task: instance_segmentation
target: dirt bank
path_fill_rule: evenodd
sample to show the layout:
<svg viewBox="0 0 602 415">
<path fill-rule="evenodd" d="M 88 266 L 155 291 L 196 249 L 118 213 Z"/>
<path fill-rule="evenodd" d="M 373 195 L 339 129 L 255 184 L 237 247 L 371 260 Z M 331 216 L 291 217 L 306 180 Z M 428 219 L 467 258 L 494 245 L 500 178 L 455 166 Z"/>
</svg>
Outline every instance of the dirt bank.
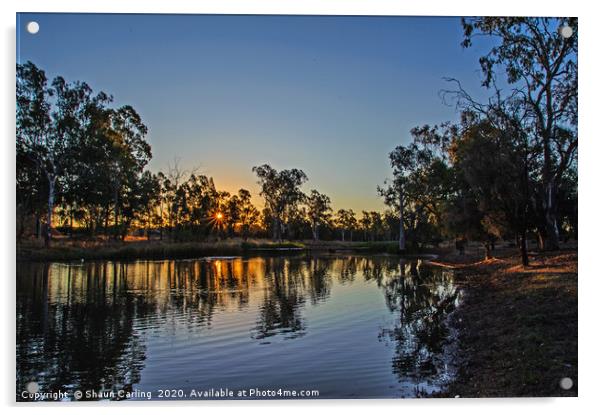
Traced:
<svg viewBox="0 0 602 415">
<path fill-rule="evenodd" d="M 572 249 L 551 253 L 532 253 L 530 267 L 522 267 L 519 256 L 510 251 L 496 253 L 497 258 L 489 261 L 471 262 L 477 258 L 469 256 L 443 255 L 438 261 L 438 265 L 457 269 L 458 282 L 464 289 L 466 296 L 463 304 L 453 316 L 452 323 L 460 330 L 460 358 L 462 362 L 458 377 L 443 396 L 480 397 L 577 396 L 577 251 Z M 574 383 L 568 391 L 560 387 L 560 379 L 570 377 Z"/>
</svg>

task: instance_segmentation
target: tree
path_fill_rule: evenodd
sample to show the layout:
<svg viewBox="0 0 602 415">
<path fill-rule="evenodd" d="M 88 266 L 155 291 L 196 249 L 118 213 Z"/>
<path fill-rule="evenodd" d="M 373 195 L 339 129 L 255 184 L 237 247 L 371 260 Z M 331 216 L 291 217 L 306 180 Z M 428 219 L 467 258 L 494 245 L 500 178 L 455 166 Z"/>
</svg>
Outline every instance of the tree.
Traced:
<svg viewBox="0 0 602 415">
<path fill-rule="evenodd" d="M 147 130 L 136 111 L 128 105 L 115 109 L 108 107 L 113 98 L 103 92 L 95 94 L 85 82 L 69 83 L 60 76 L 55 77 L 49 87 L 45 73 L 30 62 L 17 66 L 17 131 L 16 138 L 19 157 L 18 178 L 30 180 L 28 185 L 33 185 L 38 195 L 45 193 L 47 218 L 45 238 L 47 246 L 51 243 L 54 212 L 56 207 L 63 224 L 68 224 L 71 235 L 75 219 L 85 222 L 92 234 L 104 218 L 104 228 L 106 232 L 112 206 L 115 228 L 114 236 L 124 237 L 129 224 L 135 219 L 140 197 L 138 182 L 145 166 L 151 158 L 150 145 L 144 140 Z M 42 174 L 46 183 L 42 186 L 34 180 Z M 38 173 L 26 172 L 33 165 Z"/>
<path fill-rule="evenodd" d="M 163 182 L 163 190 L 166 207 L 167 223 L 168 231 L 170 238 L 174 238 L 174 227 L 178 225 L 178 217 L 180 209 L 178 198 L 179 196 L 181 203 L 182 192 L 178 190 L 189 172 L 181 168 L 179 158 L 174 158 L 173 164 L 169 163 L 167 173 Z"/>
<path fill-rule="evenodd" d="M 136 205 L 138 214 L 138 219 L 145 229 L 147 238 L 150 240 L 151 235 L 150 230 L 153 225 L 158 224 L 157 209 L 161 202 L 161 196 L 160 192 L 161 188 L 160 181 L 158 176 L 146 170 L 141 176 L 137 184 L 137 192 L 138 197 Z"/>
<path fill-rule="evenodd" d="M 303 171 L 296 169 L 278 171 L 266 164 L 263 165 L 253 167 L 252 171 L 256 174 L 259 180 L 258 183 L 261 187 L 260 195 L 265 199 L 266 207 L 270 213 L 273 222 L 272 226 L 273 240 L 282 240 L 283 227 L 287 224 L 287 218 L 297 206 L 299 202 L 303 201 L 304 195 L 299 187 L 308 179 Z"/>
<path fill-rule="evenodd" d="M 47 183 L 47 219 L 45 239 L 47 247 L 50 243 L 52 238 L 53 214 L 58 194 L 58 187 L 71 161 L 69 146 L 80 138 L 83 128 L 82 117 L 91 103 L 107 101 L 106 95 L 101 93 L 95 102 L 91 96 L 91 89 L 84 83 L 67 84 L 62 77 L 55 78 L 50 88 L 44 71 L 38 68 L 29 60 L 25 65 L 17 64 L 16 106 L 17 146 L 23 154 L 35 163 L 38 170 L 45 176 Z"/>
<path fill-rule="evenodd" d="M 386 240 L 394 240 L 398 239 L 398 231 L 400 227 L 399 218 L 397 212 L 387 209 L 383 214 L 383 223 L 385 227 L 386 231 Z"/>
<path fill-rule="evenodd" d="M 355 212 L 351 209 L 341 209 L 337 211 L 336 218 L 336 222 L 341 230 L 341 235 L 342 241 L 345 241 L 345 237 L 347 230 L 350 234 L 350 241 L 353 241 L 353 231 L 357 224 L 357 220 L 355 216 Z"/>
<path fill-rule="evenodd" d="M 228 232 L 228 236 L 232 237 L 234 234 L 236 224 L 240 221 L 241 213 L 241 206 L 239 197 L 236 195 L 232 195 L 227 201 L 225 205 L 225 219 L 226 225 Z"/>
<path fill-rule="evenodd" d="M 540 198 L 544 213 L 546 249 L 558 249 L 558 193 L 563 176 L 574 160 L 577 150 L 577 63 L 578 23 L 577 18 L 552 18 L 482 17 L 463 20 L 464 36 L 463 47 L 470 47 L 475 37 L 485 35 L 498 41 L 480 61 L 484 77 L 483 86 L 494 89 L 499 94 L 496 84 L 496 69 L 500 67 L 506 76 L 506 80 L 513 88 L 512 96 L 521 100 L 524 117 L 523 123 L 532 127 L 530 132 L 541 150 L 541 161 L 539 169 L 541 191 Z M 571 37 L 565 37 L 560 34 L 560 28 L 566 24 L 574 31 Z"/>
<path fill-rule="evenodd" d="M 144 140 L 147 133 L 147 127 L 143 124 L 140 115 L 130 106 L 125 106 L 110 112 L 111 127 L 108 137 L 110 147 L 109 158 L 110 162 L 111 184 L 113 192 L 114 220 L 116 237 L 119 233 L 119 227 L 120 209 L 123 204 L 123 193 L 127 192 L 132 190 L 139 176 L 152 157 L 150 145 Z M 127 215 L 124 219 L 128 222 L 133 218 Z M 121 232 L 122 237 L 127 229 L 127 225 Z"/>
<path fill-rule="evenodd" d="M 245 189 L 240 189 L 238 192 L 238 197 L 240 209 L 240 213 L 241 233 L 243 240 L 247 241 L 251 226 L 255 224 L 258 220 L 260 215 L 259 212 L 251 202 L 251 195 L 249 191 Z"/>
<path fill-rule="evenodd" d="M 213 180 L 206 176 L 192 173 L 189 178 L 185 183 L 187 192 L 186 201 L 188 209 L 188 228 L 199 236 L 203 233 L 207 233 L 209 230 L 207 225 L 212 218 L 210 216 L 216 209 L 215 205 L 217 192 Z"/>
<path fill-rule="evenodd" d="M 360 229 L 362 230 L 363 234 L 363 240 L 366 241 L 368 240 L 368 234 L 371 230 L 371 217 L 370 213 L 366 211 L 362 211 L 362 216 L 359 220 Z"/>
<path fill-rule="evenodd" d="M 36 236 L 39 237 L 40 228 L 39 223 L 39 218 L 45 213 L 46 197 L 46 178 L 38 168 L 32 157 L 27 154 L 25 148 L 17 142 L 16 157 L 16 202 L 17 224 L 17 240 L 21 242 L 26 230 L 26 221 L 30 216 L 34 216 L 36 220 Z"/>
<path fill-rule="evenodd" d="M 369 211 L 370 221 L 370 228 L 372 236 L 373 241 L 378 239 L 382 234 L 384 229 L 383 216 L 379 212 L 373 211 Z"/>
<path fill-rule="evenodd" d="M 432 231 L 434 227 L 439 227 L 442 215 L 442 209 L 448 196 L 452 181 L 452 177 L 445 159 L 445 150 L 449 137 L 448 133 L 441 132 L 438 127 L 426 126 L 411 129 L 412 140 L 410 144 L 396 147 L 389 155 L 390 163 L 393 170 L 393 180 L 385 182 L 384 187 L 377 186 L 378 192 L 384 200 L 386 205 L 398 212 L 399 222 L 398 246 L 400 251 L 405 250 L 408 236 L 406 231 L 410 231 L 412 245 L 418 245 L 420 239 L 432 242 L 439 239 Z"/>
<path fill-rule="evenodd" d="M 329 197 L 320 193 L 316 190 L 312 190 L 306 199 L 306 203 L 308 208 L 308 216 L 310 220 L 313 238 L 315 241 L 319 240 L 319 230 L 320 226 L 327 223 L 330 217 L 330 213 L 333 209 L 329 206 L 331 202 Z"/>
<path fill-rule="evenodd" d="M 489 236 L 486 240 L 486 256 L 491 257 L 491 237 L 502 238 L 509 233 L 518 235 L 520 239 L 520 249 L 523 265 L 528 265 L 527 244 L 527 230 L 533 226 L 530 193 L 531 182 L 529 177 L 530 163 L 528 148 L 524 146 L 524 134 L 519 121 L 506 112 L 498 112 L 498 116 L 492 115 L 486 119 L 479 119 L 473 115 L 464 119 L 470 120 L 459 130 L 450 147 L 451 158 L 459 174 L 457 179 L 464 180 L 468 185 L 469 191 L 458 192 L 457 195 L 462 195 L 461 204 L 469 212 L 477 211 L 478 215 L 465 223 L 470 226 L 464 229 L 474 234 L 484 234 Z M 490 121 L 499 117 L 499 124 L 495 125 Z M 475 201 L 466 201 L 468 195 L 473 197 Z M 479 218 L 478 224 L 474 221 Z"/>
</svg>

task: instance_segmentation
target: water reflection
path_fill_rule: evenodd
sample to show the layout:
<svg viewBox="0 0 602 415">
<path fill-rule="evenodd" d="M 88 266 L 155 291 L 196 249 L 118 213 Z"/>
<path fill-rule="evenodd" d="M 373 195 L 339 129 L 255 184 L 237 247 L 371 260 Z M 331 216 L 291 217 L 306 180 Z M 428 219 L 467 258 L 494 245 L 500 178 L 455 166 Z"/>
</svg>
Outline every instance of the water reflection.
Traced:
<svg viewBox="0 0 602 415">
<path fill-rule="evenodd" d="M 400 265 L 402 273 L 400 278 L 390 278 L 380 284 L 384 290 L 386 302 L 390 310 L 399 312 L 400 317 L 396 326 L 383 330 L 383 336 L 387 336 L 395 343 L 395 356 L 393 360 L 393 372 L 399 376 L 401 382 L 415 391 L 418 395 L 431 393 L 437 390 L 437 386 L 451 380 L 455 369 L 453 360 L 455 333 L 450 333 L 447 317 L 461 302 L 461 293 L 453 283 L 453 272 L 422 266 L 421 260 Z"/>
<path fill-rule="evenodd" d="M 23 390 L 24 384 L 31 380 L 41 382 L 46 390 L 102 388 L 109 390 L 127 390 L 135 383 L 139 382 L 145 356 L 145 348 L 134 328 L 134 319 L 145 314 L 145 301 L 127 290 L 127 280 L 123 278 L 125 266 L 112 265 L 104 264 L 81 270 L 66 267 L 64 278 L 56 279 L 51 277 L 51 266 L 26 266 L 29 278 L 18 279 L 17 323 L 17 391 Z"/>
<path fill-rule="evenodd" d="M 144 261 L 132 263 L 101 262 L 74 264 L 17 264 L 17 400 L 29 381 L 37 381 L 43 391 L 106 390 L 131 390 L 136 387 L 175 387 L 207 385 L 229 387 L 256 386 L 260 380 L 266 386 L 312 386 L 321 390 L 321 397 L 383 397 L 406 396 L 437 390 L 453 375 L 448 363 L 453 359 L 454 337 L 447 327 L 446 316 L 458 305 L 460 294 L 453 282 L 453 274 L 412 262 L 406 263 L 395 257 L 335 256 L 315 257 L 290 257 L 218 258 L 183 261 Z"/>
</svg>

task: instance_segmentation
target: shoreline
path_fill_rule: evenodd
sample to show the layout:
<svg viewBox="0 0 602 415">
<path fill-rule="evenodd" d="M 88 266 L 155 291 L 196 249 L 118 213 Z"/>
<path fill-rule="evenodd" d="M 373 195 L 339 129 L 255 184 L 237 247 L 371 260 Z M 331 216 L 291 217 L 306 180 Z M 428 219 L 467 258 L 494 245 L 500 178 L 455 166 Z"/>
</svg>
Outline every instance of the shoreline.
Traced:
<svg viewBox="0 0 602 415">
<path fill-rule="evenodd" d="M 363 242 L 319 241 L 289 241 L 275 242 L 268 240 L 242 240 L 237 238 L 210 242 L 126 241 L 57 241 L 49 248 L 45 248 L 41 243 L 32 242 L 17 244 L 16 257 L 18 262 L 39 262 L 93 260 L 138 260 L 185 259 L 206 256 L 220 256 L 243 255 L 255 252 L 260 253 L 276 253 L 280 254 L 308 252 L 318 252 L 341 253 L 345 252 L 397 254 L 397 241 Z"/>
<path fill-rule="evenodd" d="M 525 268 L 520 265 L 520 257 L 512 251 L 498 250 L 498 257 L 490 260 L 477 261 L 471 256 L 444 255 L 436 261 L 428 261 L 432 265 L 453 269 L 456 273 L 457 283 L 464 291 L 465 299 L 451 317 L 451 327 L 459 332 L 459 368 L 457 377 L 443 391 L 432 396 L 439 397 L 578 397 L 577 335 L 577 249 L 568 249 L 555 252 L 530 253 L 531 265 Z M 570 390 L 560 388 L 560 379 L 570 377 L 574 384 Z"/>
</svg>

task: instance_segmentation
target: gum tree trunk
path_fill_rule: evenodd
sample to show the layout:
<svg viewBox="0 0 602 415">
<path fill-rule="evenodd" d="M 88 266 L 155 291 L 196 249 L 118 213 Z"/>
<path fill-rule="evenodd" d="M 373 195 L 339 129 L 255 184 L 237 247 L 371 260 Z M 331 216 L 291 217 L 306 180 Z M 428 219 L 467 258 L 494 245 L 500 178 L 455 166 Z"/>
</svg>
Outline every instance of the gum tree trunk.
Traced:
<svg viewBox="0 0 602 415">
<path fill-rule="evenodd" d="M 401 190 L 400 189 L 399 196 L 399 218 L 400 222 L 399 229 L 399 250 L 401 251 L 405 251 L 406 247 L 406 241 L 403 223 L 403 194 Z"/>
<path fill-rule="evenodd" d="M 52 236 L 52 224 L 53 214 L 55 199 L 55 186 L 56 178 L 53 176 L 48 176 L 49 187 L 48 200 L 47 224 L 46 231 L 45 246 L 50 248 Z"/>
<path fill-rule="evenodd" d="M 526 229 L 521 232 L 520 242 L 520 246 L 522 265 L 526 267 L 527 266 L 529 265 L 529 261 L 527 249 L 527 240 Z"/>
<path fill-rule="evenodd" d="M 545 200 L 544 204 L 545 220 L 546 231 L 545 250 L 555 250 L 559 249 L 559 233 L 557 224 L 555 194 L 554 187 L 551 179 L 550 182 L 545 185 Z"/>
</svg>

